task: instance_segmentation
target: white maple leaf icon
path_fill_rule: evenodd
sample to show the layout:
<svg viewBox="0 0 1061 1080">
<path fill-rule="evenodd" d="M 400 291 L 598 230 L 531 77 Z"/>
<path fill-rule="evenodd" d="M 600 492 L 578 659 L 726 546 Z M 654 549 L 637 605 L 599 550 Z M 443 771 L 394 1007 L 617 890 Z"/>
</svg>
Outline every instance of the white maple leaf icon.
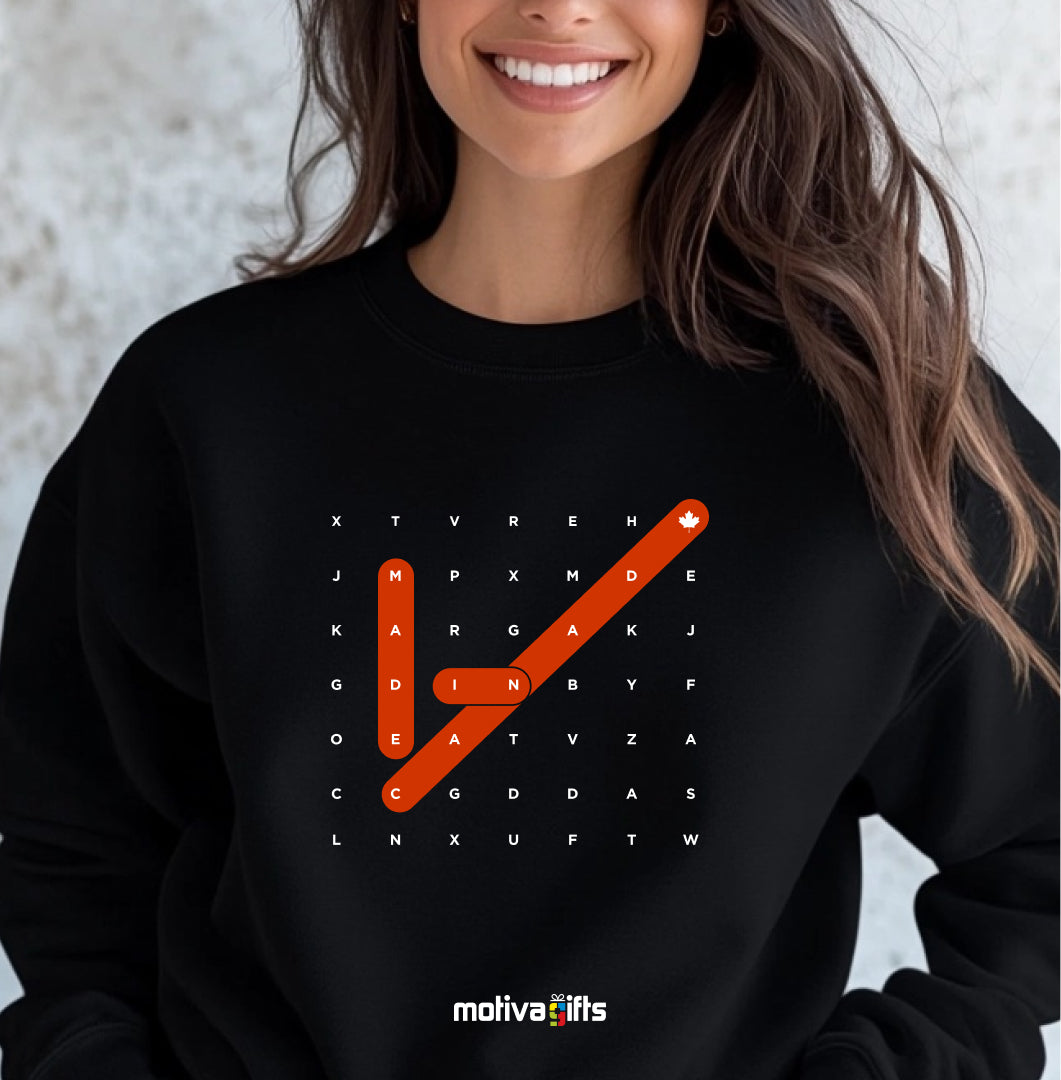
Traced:
<svg viewBox="0 0 1061 1080">
<path fill-rule="evenodd" d="M 686 529 L 693 529 L 699 522 L 699 517 L 693 514 L 691 510 L 687 510 L 685 514 L 677 519 Z"/>
</svg>

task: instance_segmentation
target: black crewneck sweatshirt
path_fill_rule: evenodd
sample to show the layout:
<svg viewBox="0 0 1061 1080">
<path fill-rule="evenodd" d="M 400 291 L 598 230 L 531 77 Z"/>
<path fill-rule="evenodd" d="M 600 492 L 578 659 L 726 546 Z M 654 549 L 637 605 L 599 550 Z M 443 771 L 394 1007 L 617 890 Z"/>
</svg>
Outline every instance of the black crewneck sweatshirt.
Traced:
<svg viewBox="0 0 1061 1080">
<path fill-rule="evenodd" d="M 0 645 L 0 937 L 26 993 L 0 1013 L 3 1080 L 560 1080 L 1032 1080 L 1043 1072 L 1042 1025 L 1058 1019 L 1058 706 L 1038 674 L 1022 698 L 999 640 L 930 589 L 877 518 L 838 422 L 776 338 L 776 362 L 759 372 L 713 369 L 677 345 L 637 303 L 577 321 L 520 326 L 476 316 L 433 295 L 411 272 L 403 233 L 393 231 L 357 252 L 296 275 L 230 286 L 160 318 L 129 344 L 42 485 L 17 558 Z M 860 817 L 878 813 L 937 864 L 914 906 L 930 970 L 896 969 L 881 986 L 846 989 L 860 905 Z M 963 476 L 956 493 L 980 574 L 998 590 L 1005 565 L 1004 517 L 985 484 Z M 994 371 L 991 379 L 1019 452 L 1038 482 L 1058 499 L 1058 446 Z M 1026 587 L 1018 617 L 1057 658 L 1048 581 Z"/>
</svg>

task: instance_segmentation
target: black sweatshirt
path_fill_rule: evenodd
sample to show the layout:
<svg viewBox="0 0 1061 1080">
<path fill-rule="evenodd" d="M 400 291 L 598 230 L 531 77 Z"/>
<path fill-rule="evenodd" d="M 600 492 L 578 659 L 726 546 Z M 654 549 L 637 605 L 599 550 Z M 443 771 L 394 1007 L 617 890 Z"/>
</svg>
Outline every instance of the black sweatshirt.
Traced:
<svg viewBox="0 0 1061 1080">
<path fill-rule="evenodd" d="M 25 534 L 5 610 L 0 670 L 0 937 L 26 993 L 0 1013 L 3 1080 L 423 1080 L 1031 1080 L 1042 1075 L 1042 1025 L 1058 1019 L 1058 702 L 1040 675 L 1022 700 L 1002 644 L 985 625 L 944 604 L 875 515 L 840 424 L 775 335 L 777 362 L 760 373 L 712 370 L 631 305 L 578 321 L 523 326 L 486 319 L 444 302 L 414 278 L 398 232 L 299 275 L 230 286 L 162 317 L 131 342 L 43 483 Z M 845 993 L 860 907 L 860 817 L 878 813 L 939 867 L 917 892 L 915 911 L 929 964 Z M 1006 563 L 1005 519 L 987 486 L 966 476 L 956 493 L 981 574 L 998 589 Z M 1022 458 L 1056 500 L 1059 447 L 999 376 L 990 375 Z M 1024 591 L 1019 617 L 1057 658 L 1047 579 Z"/>
</svg>

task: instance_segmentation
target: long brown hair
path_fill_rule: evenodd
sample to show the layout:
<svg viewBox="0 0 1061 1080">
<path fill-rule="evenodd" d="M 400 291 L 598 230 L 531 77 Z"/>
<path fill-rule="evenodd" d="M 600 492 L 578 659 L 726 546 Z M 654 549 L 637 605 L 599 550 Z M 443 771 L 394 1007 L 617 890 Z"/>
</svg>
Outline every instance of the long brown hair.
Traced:
<svg viewBox="0 0 1061 1080">
<path fill-rule="evenodd" d="M 952 611 L 962 608 L 984 621 L 1003 643 L 1023 693 L 1033 666 L 1059 694 L 1059 676 L 1050 655 L 1012 614 L 1025 584 L 1047 569 L 1054 587 L 1050 629 L 1058 617 L 1059 507 L 1035 482 L 1016 451 L 992 388 L 992 370 L 971 341 L 966 261 L 949 194 L 909 146 L 828 0 L 730 0 L 733 29 L 718 38 L 705 38 L 701 61 L 685 99 L 663 125 L 639 191 L 636 226 L 646 300 L 664 312 L 674 337 L 712 364 L 758 368 L 772 358 L 734 330 L 741 323 L 783 328 L 799 359 L 799 369 L 835 413 L 863 475 L 877 518 L 890 524 L 906 552 Z M 288 154 L 286 199 L 292 230 L 271 252 L 255 248 L 234 260 L 242 280 L 291 274 L 360 249 L 384 219 L 429 236 L 444 215 L 457 171 L 453 125 L 432 95 L 418 62 L 415 26 L 400 23 L 397 0 L 295 0 L 302 58 L 300 104 Z M 983 481 L 1006 513 L 1008 566 L 1000 596 L 978 577 L 956 498 L 960 475 Z M 350 198 L 306 251 L 308 186 L 321 162 L 338 148 L 352 171 Z M 942 227 L 948 263 L 946 278 L 920 254 L 921 181 Z M 318 105 L 328 132 L 300 161 L 301 136 Z"/>
</svg>

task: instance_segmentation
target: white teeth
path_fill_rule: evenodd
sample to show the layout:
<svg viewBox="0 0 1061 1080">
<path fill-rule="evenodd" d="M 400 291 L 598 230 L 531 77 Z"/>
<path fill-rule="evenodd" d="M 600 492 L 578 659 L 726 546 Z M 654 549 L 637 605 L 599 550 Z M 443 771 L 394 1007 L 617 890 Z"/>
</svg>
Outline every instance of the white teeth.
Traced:
<svg viewBox="0 0 1061 1080">
<path fill-rule="evenodd" d="M 495 67 L 509 78 L 539 86 L 551 86 L 568 87 L 574 85 L 580 85 L 597 80 L 607 74 L 613 65 L 610 61 L 552 65 L 518 58 L 495 55 L 493 59 Z"/>
</svg>

